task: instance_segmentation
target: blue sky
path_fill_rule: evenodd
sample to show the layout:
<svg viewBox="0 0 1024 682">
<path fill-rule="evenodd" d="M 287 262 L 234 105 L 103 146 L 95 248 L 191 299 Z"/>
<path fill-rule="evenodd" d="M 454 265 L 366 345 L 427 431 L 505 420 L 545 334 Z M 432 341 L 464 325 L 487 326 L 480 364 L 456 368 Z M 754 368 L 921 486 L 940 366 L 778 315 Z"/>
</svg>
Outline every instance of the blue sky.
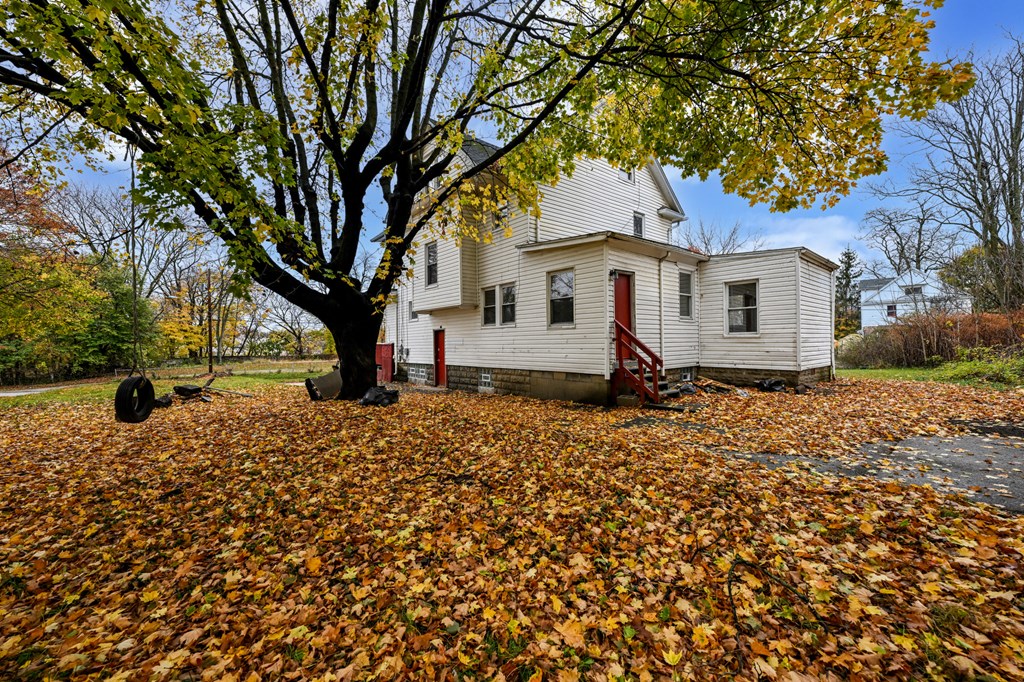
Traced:
<svg viewBox="0 0 1024 682">
<path fill-rule="evenodd" d="M 847 243 L 869 260 L 875 256 L 857 239 L 863 215 L 879 203 L 862 189 L 856 190 L 831 209 L 814 208 L 774 214 L 764 205 L 751 206 L 743 198 L 724 193 L 716 177 L 703 182 L 696 178 L 683 179 L 678 171 L 667 169 L 674 188 L 691 221 L 702 219 L 727 229 L 738 221 L 746 232 L 760 234 L 767 248 L 805 246 L 836 261 Z M 933 12 L 935 27 L 931 33 L 931 52 L 936 60 L 951 56 L 961 56 L 973 49 L 978 56 L 999 53 L 1008 45 L 1007 34 L 1024 35 L 1024 0 L 947 0 L 945 6 Z M 868 180 L 872 182 L 887 178 L 898 179 L 913 161 L 894 134 L 886 134 L 884 149 L 890 157 L 888 173 Z"/>
</svg>

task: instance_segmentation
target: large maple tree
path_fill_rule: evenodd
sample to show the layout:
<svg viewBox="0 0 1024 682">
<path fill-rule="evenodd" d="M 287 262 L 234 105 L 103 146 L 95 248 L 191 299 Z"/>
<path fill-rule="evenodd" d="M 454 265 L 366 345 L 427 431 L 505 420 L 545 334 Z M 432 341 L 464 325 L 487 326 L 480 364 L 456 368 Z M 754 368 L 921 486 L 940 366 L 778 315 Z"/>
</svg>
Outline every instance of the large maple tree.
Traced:
<svg viewBox="0 0 1024 682">
<path fill-rule="evenodd" d="M 0 37 L 0 98 L 9 113 L 7 137 L 53 152 L 100 148 L 111 135 L 140 150 L 141 192 L 155 207 L 188 206 L 226 243 L 235 262 L 253 279 L 320 319 L 336 338 L 345 386 L 341 397 L 357 397 L 375 380 L 373 348 L 392 287 L 408 270 L 418 234 L 438 216 L 456 223 L 446 233 L 474 232 L 474 223 L 511 198 L 525 208 L 536 204 L 535 181 L 553 181 L 581 155 L 602 156 L 628 168 L 653 155 L 702 178 L 718 170 L 726 189 L 782 209 L 836 199 L 859 177 L 883 169 L 882 115 L 921 116 L 938 101 L 954 99 L 971 84 L 968 66 L 926 62 L 928 10 L 940 0 L 568 0 L 320 0 L 207 0 L 156 5 L 146 0 L 4 0 Z M 373 275 L 360 282 L 351 276 L 370 213 L 368 201 L 379 190 L 386 206 L 383 252 Z M 458 153 L 474 129 L 499 141 L 469 158 Z M 500 165 L 501 176 L 482 172 Z"/>
</svg>

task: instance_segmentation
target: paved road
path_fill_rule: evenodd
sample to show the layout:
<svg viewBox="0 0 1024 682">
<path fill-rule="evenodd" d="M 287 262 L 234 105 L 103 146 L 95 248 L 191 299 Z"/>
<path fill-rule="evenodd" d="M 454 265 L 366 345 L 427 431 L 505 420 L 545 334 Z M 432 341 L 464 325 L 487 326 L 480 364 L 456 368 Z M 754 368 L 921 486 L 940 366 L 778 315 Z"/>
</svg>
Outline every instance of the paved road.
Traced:
<svg viewBox="0 0 1024 682">
<path fill-rule="evenodd" d="M 64 388 L 69 388 L 66 386 L 51 386 L 47 387 L 44 387 L 4 391 L 0 391 L 0 398 L 5 397 L 17 397 L 31 395 Z"/>
<path fill-rule="evenodd" d="M 813 470 L 826 474 L 848 476 L 870 476 L 880 479 L 930 485 L 937 490 L 960 493 L 974 500 L 987 503 L 1013 513 L 1024 514 L 1024 427 L 1006 423 L 963 423 L 970 433 L 952 437 L 914 437 L 898 443 L 879 443 L 866 446 L 859 455 L 847 458 L 835 458 L 825 461 L 817 458 L 744 453 L 739 455 L 762 463 L 773 468 L 789 465 L 792 461 L 800 461 Z"/>
</svg>

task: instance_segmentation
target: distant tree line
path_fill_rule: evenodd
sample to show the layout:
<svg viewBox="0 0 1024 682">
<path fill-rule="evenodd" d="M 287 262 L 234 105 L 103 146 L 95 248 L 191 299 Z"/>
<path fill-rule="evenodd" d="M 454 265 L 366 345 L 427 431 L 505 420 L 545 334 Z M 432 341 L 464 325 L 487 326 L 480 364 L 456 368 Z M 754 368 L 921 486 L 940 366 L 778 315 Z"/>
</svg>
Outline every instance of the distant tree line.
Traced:
<svg viewBox="0 0 1024 682">
<path fill-rule="evenodd" d="M 333 339 L 318 320 L 256 284 L 239 285 L 221 247 L 217 249 L 204 227 L 183 225 L 184 218 L 173 214 L 160 224 L 140 218 L 127 190 L 74 187 L 50 190 L 39 178 L 17 164 L 7 164 L 0 173 L 0 382 L 7 384 L 92 376 L 135 365 L 149 366 L 172 359 L 201 360 L 207 358 L 208 322 L 212 322 L 214 356 L 295 356 L 335 354 Z"/>
</svg>

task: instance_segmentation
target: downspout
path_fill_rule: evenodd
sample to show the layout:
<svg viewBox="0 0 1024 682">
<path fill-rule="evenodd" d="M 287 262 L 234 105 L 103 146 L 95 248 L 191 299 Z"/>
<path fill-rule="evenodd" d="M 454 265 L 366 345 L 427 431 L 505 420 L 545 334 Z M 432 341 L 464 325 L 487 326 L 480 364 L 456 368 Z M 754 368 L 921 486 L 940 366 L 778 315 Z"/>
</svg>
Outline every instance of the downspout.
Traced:
<svg viewBox="0 0 1024 682">
<path fill-rule="evenodd" d="M 611 285 L 606 279 L 605 294 L 605 303 L 604 307 L 605 317 L 605 327 L 606 331 L 605 338 L 603 363 L 604 371 L 604 379 L 607 381 L 611 379 L 611 337 L 613 333 L 609 311 L 611 303 L 611 298 L 609 292 Z M 603 273 L 609 273 L 608 244 L 606 240 L 603 244 Z"/>
<path fill-rule="evenodd" d="M 671 251 L 666 251 L 666 255 L 659 259 L 658 264 L 659 303 L 659 353 L 662 357 L 663 363 L 665 358 L 664 317 L 664 302 L 663 279 L 663 262 L 671 255 Z"/>
</svg>

